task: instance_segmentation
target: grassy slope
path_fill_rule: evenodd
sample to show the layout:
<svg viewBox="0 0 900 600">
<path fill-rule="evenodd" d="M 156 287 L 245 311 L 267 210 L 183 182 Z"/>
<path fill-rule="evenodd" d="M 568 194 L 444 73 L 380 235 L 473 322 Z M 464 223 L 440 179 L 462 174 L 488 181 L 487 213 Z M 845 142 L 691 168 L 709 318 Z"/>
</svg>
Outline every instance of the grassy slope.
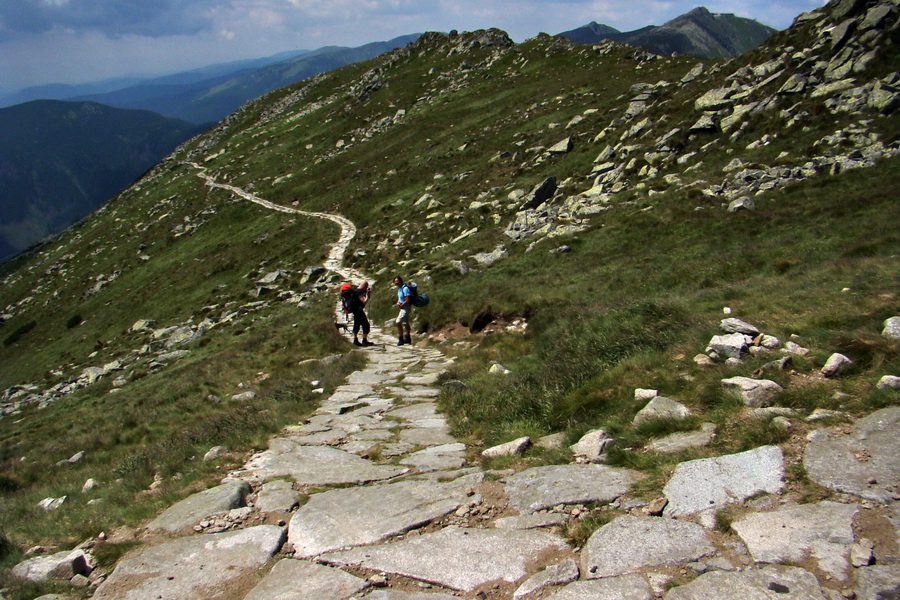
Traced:
<svg viewBox="0 0 900 600">
<path fill-rule="evenodd" d="M 790 387 L 785 402 L 800 409 L 839 408 L 858 414 L 897 400 L 873 389 L 879 375 L 898 372 L 898 348 L 879 337 L 881 321 L 897 312 L 896 229 L 897 159 L 874 169 L 821 178 L 758 198 L 759 211 L 730 215 L 692 186 L 650 182 L 655 193 L 630 188 L 615 198 L 611 211 L 591 217 L 588 231 L 535 245 L 511 244 L 494 221 L 512 216 L 506 194 L 556 175 L 572 194 L 591 186 L 586 176 L 603 144 L 591 139 L 623 110 L 635 82 L 677 81 L 693 64 L 687 60 L 661 60 L 637 67 L 624 48 L 607 55 L 541 38 L 519 46 L 487 67 L 460 71 L 463 59 L 476 66 L 490 57 L 489 49 L 451 55 L 445 47 L 394 55 L 383 74 L 387 84 L 363 102 L 345 89 L 380 61 L 349 66 L 312 85 L 305 82 L 271 94 L 234 115 L 217 144 L 194 159 L 224 153 L 204 164 L 222 180 L 250 187 L 271 201 L 345 214 L 361 226 L 349 260 L 379 280 L 370 313 L 377 322 L 392 316 L 389 280 L 395 271 L 417 276 L 434 299 L 418 316 L 420 326 L 434 330 L 460 321 L 470 326 L 479 315 L 527 317 L 528 334 L 473 335 L 468 346 L 444 345 L 460 358 L 452 376 L 466 380 L 469 390 L 442 398 L 458 434 L 476 445 L 562 430 L 573 439 L 589 428 L 603 426 L 620 439 L 612 460 L 650 472 L 647 494 L 674 463 L 699 453 L 662 458 L 639 450 L 649 438 L 708 419 L 721 427 L 716 443 L 701 453 L 716 454 L 787 439 L 788 433 L 742 421 L 737 404 L 720 390 L 721 377 L 751 373 L 762 361 L 752 360 L 739 369 L 698 370 L 691 360 L 716 332 L 723 305 L 782 340 L 795 333 L 814 353 L 794 365 L 801 374 L 811 374 L 836 350 L 858 361 L 853 375 L 838 381 Z M 265 434 L 300 418 L 310 405 L 309 378 L 335 380 L 359 359 L 353 358 L 323 372 L 296 367 L 296 361 L 341 349 L 329 321 L 330 297 L 305 309 L 279 304 L 195 342 L 187 358 L 156 375 L 139 363 L 127 388 L 113 395 L 108 380 L 46 408 L 1 420 L 0 532 L 17 547 L 4 547 L 7 567 L 22 557 L 17 550 L 41 541 L 66 545 L 120 524 L 133 525 L 216 475 L 216 467 L 194 459 L 212 444 L 224 444 L 239 452 L 263 444 Z M 245 302 L 257 275 L 281 268 L 297 271 L 322 260 L 337 231 L 331 224 L 277 215 L 204 188 L 192 169 L 178 163 L 197 142 L 40 254 L 6 267 L 14 272 L 0 289 L 0 307 L 31 297 L 5 325 L 3 335 L 33 320 L 36 327 L 0 351 L 0 387 L 30 382 L 47 386 L 60 378 L 47 372 L 60 366 L 67 376 L 116 358 L 143 342 L 125 330 L 138 318 L 155 318 L 163 327 L 203 315 L 202 306 Z M 634 387 L 653 387 L 693 408 L 698 417 L 686 423 L 633 429 Z M 801 156 L 814 149 L 811 143 L 853 119 L 821 120 L 759 151 L 741 151 L 742 160 L 768 163 L 784 149 Z M 686 88 L 647 114 L 667 129 L 684 119 L 697 90 Z M 502 244 L 512 257 L 463 277 L 448 262 Z M 245 407 L 226 401 L 239 382 L 251 382 L 261 371 L 269 374 L 257 406 Z M 530 148 L 551 145 L 572 135 L 575 151 L 536 166 Z M 710 152 L 692 177 L 715 182 L 733 155 Z M 90 476 L 105 482 L 103 509 L 86 505 L 79 486 Z M 401 110 L 408 114 L 386 132 L 361 143 L 359 130 Z M 258 125 L 270 106 L 309 85 L 307 96 L 274 119 Z M 43 497 L 70 494 L 70 502 L 56 513 L 40 514 L 34 505 Z M 81 297 L 98 276 L 120 270 L 120 277 L 94 296 Z M 783 125 L 771 119 L 752 122 L 747 141 Z M 487 376 L 487 366 L 496 359 L 514 371 L 507 379 Z M 83 463 L 62 470 L 51 466 L 81 450 L 89 451 Z M 163 495 L 141 494 L 157 472 L 166 479 Z M 190 236 L 173 236 L 186 217 L 203 224 Z M 896 138 L 896 118 L 877 124 L 889 142 Z M 454 245 L 448 241 L 474 226 L 478 233 Z M 489 160 L 501 151 L 522 153 L 516 160 Z M 569 255 L 547 253 L 564 242 L 574 249 Z M 441 205 L 414 204 L 425 192 Z M 495 207 L 468 208 L 480 196 Z M 564 128 L 576 114 L 587 117 L 580 125 Z M 850 400 L 832 400 L 835 390 L 850 393 Z M 688 150 L 711 140 L 684 140 Z M 209 394 L 227 399 L 220 405 L 208 401 Z M 98 339 L 106 345 L 89 359 Z M 66 327 L 76 313 L 84 322 Z M 561 460 L 554 454 L 528 460 Z M 351 146 L 337 152 L 339 139 Z"/>
</svg>

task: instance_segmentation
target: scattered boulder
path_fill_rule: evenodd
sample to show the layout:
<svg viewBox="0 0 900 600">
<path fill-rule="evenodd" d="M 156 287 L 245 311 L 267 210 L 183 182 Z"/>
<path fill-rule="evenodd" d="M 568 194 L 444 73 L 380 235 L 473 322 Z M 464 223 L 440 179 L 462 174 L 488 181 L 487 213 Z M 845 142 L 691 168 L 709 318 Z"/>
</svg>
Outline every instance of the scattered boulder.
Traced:
<svg viewBox="0 0 900 600">
<path fill-rule="evenodd" d="M 603 462 L 602 456 L 605 449 L 614 443 L 614 439 L 603 429 L 589 431 L 575 444 L 570 447 L 571 450 L 576 457 L 585 457 L 589 463 Z"/>
<path fill-rule="evenodd" d="M 882 335 L 894 339 L 900 339 L 900 316 L 895 316 L 885 320 Z"/>
<path fill-rule="evenodd" d="M 838 353 L 833 353 L 826 362 L 820 372 L 825 378 L 832 378 L 837 377 L 844 373 L 854 365 L 853 361 L 847 357 Z"/>
<path fill-rule="evenodd" d="M 876 389 L 887 390 L 891 390 L 895 391 L 900 390 L 900 377 L 891 375 L 884 375 L 879 381 L 876 385 Z"/>
<path fill-rule="evenodd" d="M 527 199 L 521 206 L 520 210 L 528 210 L 536 208 L 553 196 L 557 189 L 557 181 L 556 177 L 549 177 L 539 184 L 528 194 Z"/>
<path fill-rule="evenodd" d="M 721 381 L 723 388 L 737 391 L 746 406 L 753 408 L 758 408 L 771 406 L 775 401 L 784 391 L 780 385 L 770 380 L 760 379 L 755 379 L 744 377 L 733 377 Z"/>
<path fill-rule="evenodd" d="M 530 437 L 525 436 L 515 440 L 486 449 L 480 454 L 485 458 L 490 458 L 504 456 L 511 456 L 520 455 L 533 445 Z"/>
<path fill-rule="evenodd" d="M 215 446 L 211 448 L 204 454 L 203 459 L 205 461 L 211 461 L 216 459 L 228 453 L 228 449 L 223 446 Z"/>
<path fill-rule="evenodd" d="M 71 550 L 59 552 L 48 556 L 41 556 L 30 558 L 14 566 L 11 571 L 12 576 L 34 583 L 44 582 L 52 579 L 63 580 L 68 580 L 77 575 L 86 575 L 90 573 L 90 569 L 87 564 L 83 550 Z"/>
<path fill-rule="evenodd" d="M 691 416 L 691 411 L 684 405 L 672 399 L 662 396 L 657 396 L 650 401 L 646 406 L 637 413 L 633 420 L 633 424 L 637 426 L 651 421 L 663 419 L 670 419 L 681 420 Z"/>
<path fill-rule="evenodd" d="M 737 333 L 750 336 L 758 336 L 761 332 L 756 326 L 736 318 L 727 318 L 720 321 L 720 329 L 725 333 Z"/>
<path fill-rule="evenodd" d="M 747 351 L 748 345 L 753 341 L 748 336 L 738 333 L 713 336 L 706 349 L 707 354 L 714 353 L 719 356 L 724 356 L 727 358 L 739 358 Z"/>
</svg>

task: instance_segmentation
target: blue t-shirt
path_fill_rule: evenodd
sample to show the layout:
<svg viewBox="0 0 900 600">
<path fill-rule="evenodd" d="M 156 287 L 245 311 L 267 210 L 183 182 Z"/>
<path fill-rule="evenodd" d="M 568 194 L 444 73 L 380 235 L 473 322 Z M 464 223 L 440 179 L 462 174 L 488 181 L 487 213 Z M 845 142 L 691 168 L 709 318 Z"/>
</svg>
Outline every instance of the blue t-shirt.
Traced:
<svg viewBox="0 0 900 600">
<path fill-rule="evenodd" d="M 398 289 L 398 302 L 400 305 L 404 305 L 405 300 L 411 296 L 410 290 L 406 284 L 402 284 Z"/>
</svg>

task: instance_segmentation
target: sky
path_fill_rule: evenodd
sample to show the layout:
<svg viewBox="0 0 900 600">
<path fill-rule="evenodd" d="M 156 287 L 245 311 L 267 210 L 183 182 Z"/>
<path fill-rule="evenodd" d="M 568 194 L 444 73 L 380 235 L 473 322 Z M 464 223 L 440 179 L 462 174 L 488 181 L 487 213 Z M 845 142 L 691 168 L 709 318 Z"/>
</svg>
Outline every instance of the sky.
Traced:
<svg viewBox="0 0 900 600">
<path fill-rule="evenodd" d="M 541 32 L 556 34 L 595 21 L 626 32 L 648 25 L 659 25 L 700 5 L 715 13 L 734 13 L 782 30 L 799 14 L 822 6 L 825 0 L 0 0 L 0 93 L 9 93 L 30 86 L 52 83 L 82 83 L 129 75 L 156 76 L 234 60 L 263 57 L 290 50 L 314 49 L 329 45 L 354 46 L 424 31 L 469 31 L 492 27 L 503 29 L 518 43 Z"/>
</svg>

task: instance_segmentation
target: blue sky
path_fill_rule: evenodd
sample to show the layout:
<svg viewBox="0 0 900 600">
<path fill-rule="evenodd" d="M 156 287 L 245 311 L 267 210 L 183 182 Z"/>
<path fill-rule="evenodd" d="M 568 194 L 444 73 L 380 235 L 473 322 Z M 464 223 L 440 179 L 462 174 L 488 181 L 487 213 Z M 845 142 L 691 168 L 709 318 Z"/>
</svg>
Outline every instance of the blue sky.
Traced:
<svg viewBox="0 0 900 600">
<path fill-rule="evenodd" d="M 152 75 L 170 73 L 219 62 L 266 56 L 289 50 L 313 49 L 328 45 L 355 46 L 422 31 L 472 30 L 496 26 L 508 32 L 518 42 L 542 32 L 554 34 L 595 21 L 626 31 L 649 25 L 659 25 L 700 5 L 713 12 L 732 13 L 781 29 L 789 26 L 796 15 L 823 6 L 824 0 L 333 0 L 0 0 L 0 93 L 47 83 L 80 83 L 131 74 Z"/>
</svg>

